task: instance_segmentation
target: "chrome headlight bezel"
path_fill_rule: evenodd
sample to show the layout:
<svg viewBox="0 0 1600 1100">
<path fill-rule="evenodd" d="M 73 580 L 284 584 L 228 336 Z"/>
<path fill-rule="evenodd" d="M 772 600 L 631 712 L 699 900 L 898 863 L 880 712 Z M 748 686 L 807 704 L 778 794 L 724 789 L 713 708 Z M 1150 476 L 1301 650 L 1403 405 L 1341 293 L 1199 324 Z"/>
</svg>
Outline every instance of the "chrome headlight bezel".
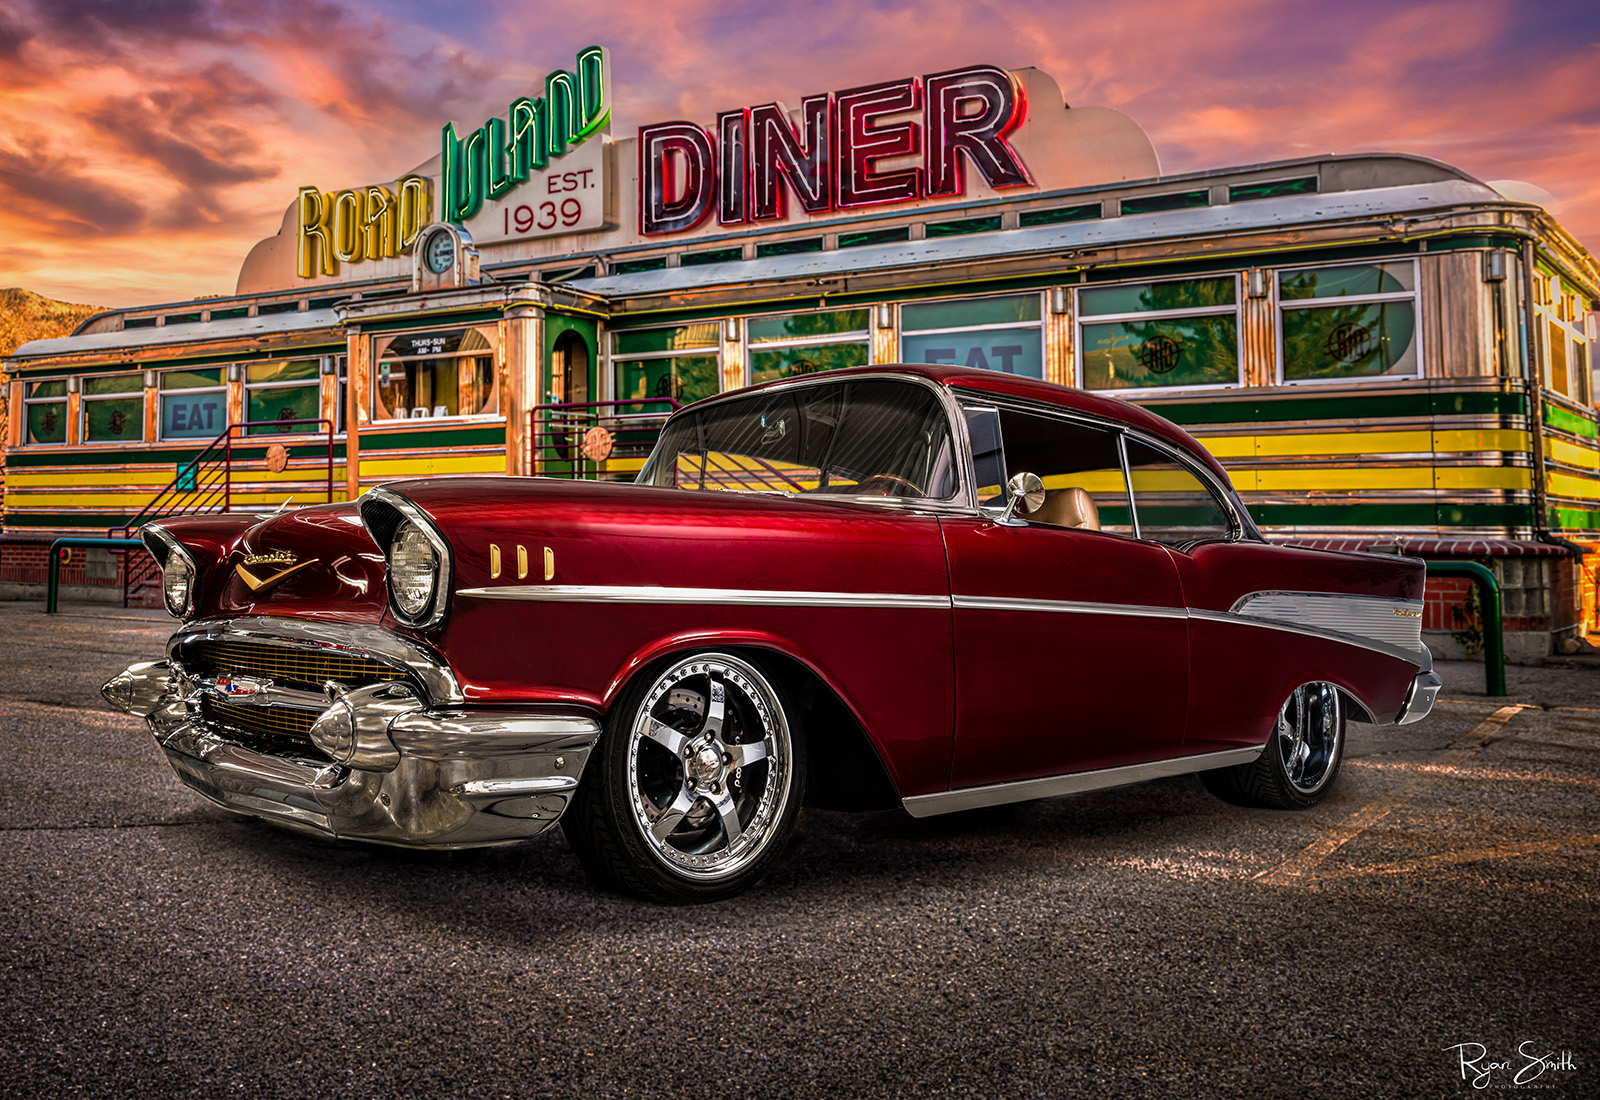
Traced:
<svg viewBox="0 0 1600 1100">
<path fill-rule="evenodd" d="M 384 507 L 378 511 L 393 510 L 387 514 L 390 522 L 375 521 L 364 506 L 360 511 L 364 526 L 385 554 L 385 583 L 389 609 L 400 622 L 419 629 L 427 629 L 439 625 L 447 615 L 453 578 L 453 559 L 449 544 L 428 516 L 412 502 L 397 494 L 377 487 L 362 497 Z M 433 586 L 427 600 L 414 610 L 402 604 L 395 590 L 394 549 L 402 534 L 414 528 L 433 550 L 434 566 Z"/>
<path fill-rule="evenodd" d="M 195 614 L 195 592 L 199 577 L 198 566 L 193 556 L 165 529 L 155 524 L 148 524 L 140 530 L 139 537 L 162 569 L 162 595 L 164 610 L 182 622 Z M 186 580 L 181 589 L 176 589 L 175 580 L 180 576 L 185 576 Z M 180 599 L 174 600 L 174 590 L 181 591 Z"/>
</svg>

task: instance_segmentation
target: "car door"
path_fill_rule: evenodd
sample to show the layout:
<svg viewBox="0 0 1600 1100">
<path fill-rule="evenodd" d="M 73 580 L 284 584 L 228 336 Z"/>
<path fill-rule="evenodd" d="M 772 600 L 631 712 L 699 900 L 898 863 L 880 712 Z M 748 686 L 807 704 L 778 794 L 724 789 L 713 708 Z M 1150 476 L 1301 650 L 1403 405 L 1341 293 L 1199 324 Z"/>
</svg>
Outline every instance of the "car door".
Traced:
<svg viewBox="0 0 1600 1100">
<path fill-rule="evenodd" d="M 984 508 L 980 516 L 942 518 L 952 592 L 956 681 L 952 789 L 1130 765 L 1176 755 L 1182 744 L 1188 692 L 1188 648 L 1185 612 L 1176 568 L 1165 546 L 1133 537 L 1118 430 L 1110 425 L 1014 407 L 965 408 Z M 1047 490 L 1045 506 L 1026 519 L 1006 519 L 998 507 L 1003 482 L 1022 471 L 1039 474 Z"/>
</svg>

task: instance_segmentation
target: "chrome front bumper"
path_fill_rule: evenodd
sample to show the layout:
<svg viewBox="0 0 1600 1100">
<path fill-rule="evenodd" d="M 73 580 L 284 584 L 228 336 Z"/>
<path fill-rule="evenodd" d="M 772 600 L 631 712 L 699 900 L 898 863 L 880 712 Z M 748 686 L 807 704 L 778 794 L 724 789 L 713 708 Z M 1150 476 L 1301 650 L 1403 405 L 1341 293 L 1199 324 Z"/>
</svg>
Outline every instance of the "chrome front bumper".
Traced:
<svg viewBox="0 0 1600 1100">
<path fill-rule="evenodd" d="M 593 716 L 569 710 L 538 708 L 506 709 L 468 706 L 460 698 L 448 670 L 437 665 L 405 685 L 349 691 L 328 700 L 315 725 L 335 724 L 356 742 L 343 762 L 335 762 L 309 746 L 304 753 L 263 751 L 202 713 L 207 697 L 238 703 L 215 679 L 187 673 L 176 659 L 133 665 L 104 686 L 101 693 L 114 707 L 146 718 L 169 762 L 184 783 L 222 807 L 325 835 L 411 847 L 458 848 L 508 843 L 537 835 L 556 823 L 576 789 L 601 727 Z M 244 634 L 237 624 L 248 622 L 249 638 L 279 638 L 270 622 L 240 620 L 231 624 L 200 624 L 175 637 L 170 653 L 197 629 Z M 267 708 L 292 695 L 303 706 L 308 693 L 262 687 Z"/>
</svg>

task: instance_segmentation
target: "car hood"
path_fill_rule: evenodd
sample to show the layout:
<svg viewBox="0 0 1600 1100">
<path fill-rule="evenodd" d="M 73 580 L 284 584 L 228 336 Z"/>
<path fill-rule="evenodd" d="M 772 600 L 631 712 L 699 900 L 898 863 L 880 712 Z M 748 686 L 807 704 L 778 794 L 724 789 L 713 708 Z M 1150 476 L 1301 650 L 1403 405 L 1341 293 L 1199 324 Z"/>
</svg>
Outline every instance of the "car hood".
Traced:
<svg viewBox="0 0 1600 1100">
<path fill-rule="evenodd" d="M 383 555 L 366 532 L 353 502 L 309 507 L 269 516 L 242 532 L 218 566 L 219 573 L 213 593 L 218 614 L 311 615 L 343 621 L 375 622 L 382 618 L 386 603 Z"/>
</svg>

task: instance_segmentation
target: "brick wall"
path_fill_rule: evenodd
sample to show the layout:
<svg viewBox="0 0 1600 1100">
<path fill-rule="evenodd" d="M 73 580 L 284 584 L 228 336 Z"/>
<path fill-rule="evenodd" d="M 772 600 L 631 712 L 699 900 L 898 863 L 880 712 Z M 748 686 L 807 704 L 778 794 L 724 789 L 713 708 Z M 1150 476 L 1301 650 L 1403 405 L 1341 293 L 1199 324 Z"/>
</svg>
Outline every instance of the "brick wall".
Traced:
<svg viewBox="0 0 1600 1100">
<path fill-rule="evenodd" d="M 63 561 L 58 574 L 58 582 L 62 587 L 81 586 L 121 593 L 124 570 L 131 564 L 136 570 L 154 567 L 146 550 L 140 548 L 124 553 L 92 548 L 72 547 L 69 560 Z M 48 581 L 49 542 L 0 542 L 0 583 L 47 585 Z M 159 606 L 159 591 L 147 591 L 133 601 L 134 606 Z"/>
</svg>

